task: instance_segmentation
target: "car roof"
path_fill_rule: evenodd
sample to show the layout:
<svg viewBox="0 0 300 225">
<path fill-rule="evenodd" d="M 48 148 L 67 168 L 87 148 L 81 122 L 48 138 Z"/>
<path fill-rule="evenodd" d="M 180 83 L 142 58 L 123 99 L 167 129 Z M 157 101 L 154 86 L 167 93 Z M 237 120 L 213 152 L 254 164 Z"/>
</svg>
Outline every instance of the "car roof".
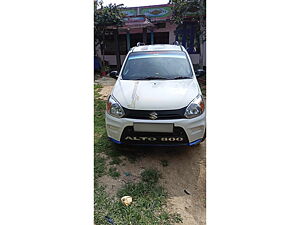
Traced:
<svg viewBox="0 0 300 225">
<path fill-rule="evenodd" d="M 156 44 L 152 45 L 143 45 L 135 47 L 132 48 L 132 52 L 136 52 L 153 51 L 171 51 L 169 50 L 176 51 L 183 51 L 182 47 L 178 45 L 162 44 Z"/>
</svg>

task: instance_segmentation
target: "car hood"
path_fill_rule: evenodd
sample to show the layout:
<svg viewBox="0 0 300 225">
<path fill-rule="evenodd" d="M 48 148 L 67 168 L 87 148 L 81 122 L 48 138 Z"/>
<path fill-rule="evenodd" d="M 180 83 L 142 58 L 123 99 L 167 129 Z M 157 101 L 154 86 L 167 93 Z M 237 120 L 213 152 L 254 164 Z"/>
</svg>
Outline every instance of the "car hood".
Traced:
<svg viewBox="0 0 300 225">
<path fill-rule="evenodd" d="M 118 79 L 113 89 L 112 94 L 122 106 L 129 109 L 142 110 L 164 110 L 179 109 L 185 107 L 200 93 L 200 89 L 196 79 L 167 80 L 124 80 Z"/>
</svg>

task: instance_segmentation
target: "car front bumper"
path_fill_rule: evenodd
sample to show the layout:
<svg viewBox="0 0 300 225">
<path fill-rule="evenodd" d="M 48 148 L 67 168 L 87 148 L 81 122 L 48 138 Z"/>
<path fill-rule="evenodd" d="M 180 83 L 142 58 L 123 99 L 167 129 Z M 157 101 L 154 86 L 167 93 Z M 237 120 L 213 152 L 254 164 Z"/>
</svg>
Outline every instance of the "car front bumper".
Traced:
<svg viewBox="0 0 300 225">
<path fill-rule="evenodd" d="M 191 145 L 196 144 L 201 141 L 204 137 L 206 125 L 205 116 L 205 112 L 201 115 L 197 117 L 190 119 L 184 119 L 156 120 L 142 119 L 120 118 L 116 118 L 110 115 L 106 111 L 106 127 L 107 133 L 109 138 L 116 143 L 121 144 L 127 144 L 124 138 L 128 134 L 131 141 L 130 144 L 140 145 L 138 144 L 147 145 Z M 157 132 L 153 133 L 139 133 L 137 132 L 133 133 L 133 123 L 140 123 L 161 124 L 170 123 L 174 125 L 174 134 L 166 134 Z M 178 141 L 177 137 L 183 136 L 183 141 Z M 136 138 L 139 134 L 143 138 Z M 152 141 L 155 137 L 157 141 Z M 147 141 L 144 140 L 147 139 Z"/>
</svg>

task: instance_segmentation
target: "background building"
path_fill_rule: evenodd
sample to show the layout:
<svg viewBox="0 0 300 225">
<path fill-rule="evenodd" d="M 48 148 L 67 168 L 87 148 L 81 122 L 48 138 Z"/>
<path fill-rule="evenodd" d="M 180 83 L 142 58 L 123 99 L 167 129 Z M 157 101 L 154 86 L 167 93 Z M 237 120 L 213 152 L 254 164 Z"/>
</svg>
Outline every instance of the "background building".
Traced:
<svg viewBox="0 0 300 225">
<path fill-rule="evenodd" d="M 128 51 L 139 42 L 147 44 L 173 44 L 176 40 L 185 47 L 189 53 L 192 60 L 193 64 L 200 64 L 204 66 L 206 65 L 205 54 L 205 41 L 200 44 L 199 37 L 196 32 L 198 24 L 193 21 L 193 12 L 190 12 L 184 23 L 179 26 L 176 24 L 170 22 L 172 11 L 172 4 L 165 4 L 163 5 L 158 5 L 126 8 L 122 11 L 126 16 L 124 19 L 124 25 L 118 28 L 117 43 L 116 42 L 116 38 L 113 31 L 114 27 L 111 27 L 111 31 L 107 31 L 105 38 L 104 55 L 104 60 L 107 61 L 110 67 L 116 67 L 117 65 L 116 48 L 119 48 L 121 63 L 123 62 Z M 103 60 L 103 55 L 101 55 L 101 51 L 98 49 L 97 53 Z"/>
</svg>

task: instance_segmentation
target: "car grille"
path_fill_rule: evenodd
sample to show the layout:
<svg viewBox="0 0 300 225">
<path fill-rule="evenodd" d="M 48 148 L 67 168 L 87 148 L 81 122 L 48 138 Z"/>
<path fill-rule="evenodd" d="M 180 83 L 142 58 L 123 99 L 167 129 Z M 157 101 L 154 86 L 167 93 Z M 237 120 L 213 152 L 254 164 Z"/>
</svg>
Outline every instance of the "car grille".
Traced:
<svg viewBox="0 0 300 225">
<path fill-rule="evenodd" d="M 183 128 L 179 127 L 174 127 L 173 133 L 148 132 L 135 132 L 133 128 L 133 126 L 128 126 L 124 128 L 121 138 L 121 142 L 125 144 L 149 144 L 176 145 L 185 145 L 189 143 L 187 136 Z"/>
<path fill-rule="evenodd" d="M 144 119 L 151 119 L 151 118 L 150 114 L 154 112 L 156 113 L 156 120 L 174 119 L 178 119 L 185 118 L 184 114 L 186 109 L 186 107 L 183 108 L 175 110 L 135 110 L 124 108 L 123 108 L 125 113 L 124 118 Z"/>
</svg>

